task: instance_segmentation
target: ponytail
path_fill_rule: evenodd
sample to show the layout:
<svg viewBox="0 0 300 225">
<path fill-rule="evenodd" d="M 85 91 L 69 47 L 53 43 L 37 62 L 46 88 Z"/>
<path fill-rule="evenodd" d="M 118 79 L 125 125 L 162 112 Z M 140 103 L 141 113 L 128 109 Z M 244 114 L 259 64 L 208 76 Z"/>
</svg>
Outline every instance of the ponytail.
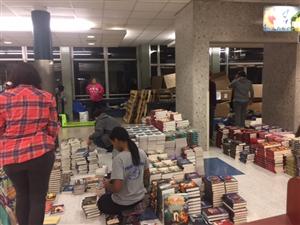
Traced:
<svg viewBox="0 0 300 225">
<path fill-rule="evenodd" d="M 131 154 L 132 159 L 133 163 L 135 166 L 139 166 L 140 164 L 140 156 L 138 148 L 136 144 L 130 139 L 128 139 L 128 147 Z"/>
<path fill-rule="evenodd" d="M 133 164 L 135 165 L 133 166 L 139 166 L 140 164 L 140 157 L 139 150 L 136 144 L 131 140 L 127 131 L 122 127 L 115 127 L 112 131 L 110 138 L 112 140 L 116 139 L 121 141 L 125 141 L 128 143 L 128 147 L 131 154 Z"/>
</svg>

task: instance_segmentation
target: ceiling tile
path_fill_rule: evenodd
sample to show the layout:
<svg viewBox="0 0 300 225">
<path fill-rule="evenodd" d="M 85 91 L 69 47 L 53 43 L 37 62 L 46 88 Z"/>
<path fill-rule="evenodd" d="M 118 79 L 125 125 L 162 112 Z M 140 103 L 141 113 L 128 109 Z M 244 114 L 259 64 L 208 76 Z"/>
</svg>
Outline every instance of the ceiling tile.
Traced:
<svg viewBox="0 0 300 225">
<path fill-rule="evenodd" d="M 159 13 L 156 17 L 156 19 L 170 19 L 175 20 L 175 13 L 173 12 L 167 12 L 163 11 Z"/>
<path fill-rule="evenodd" d="M 104 17 L 107 18 L 118 18 L 127 19 L 131 13 L 131 11 L 125 11 L 109 10 L 105 10 L 104 13 Z"/>
<path fill-rule="evenodd" d="M 135 4 L 135 0 L 106 0 L 104 3 L 104 9 L 107 10 L 129 10 L 129 11 L 133 10 Z"/>
<path fill-rule="evenodd" d="M 130 17 L 127 24 L 130 25 L 147 25 L 151 23 L 151 19 L 132 19 Z"/>
<path fill-rule="evenodd" d="M 151 2 L 138 2 L 136 5 L 134 10 L 139 11 L 157 11 L 157 12 L 162 10 L 165 5 L 165 3 L 161 3 L 159 2 L 155 3 Z"/>
<path fill-rule="evenodd" d="M 92 9 L 98 9 L 102 10 L 103 8 L 103 2 L 99 1 L 92 1 L 86 0 L 88 1 L 72 1 L 71 3 L 74 8 Z"/>
<path fill-rule="evenodd" d="M 169 3 L 165 5 L 167 6 L 162 10 L 165 12 L 173 12 L 177 13 L 179 11 L 183 8 L 184 8 L 186 4 L 180 3 L 182 4 L 178 3 Z"/>
<path fill-rule="evenodd" d="M 155 17 L 158 13 L 159 12 L 143 11 L 135 11 L 131 14 L 130 18 L 137 19 L 151 19 L 155 18 Z"/>
</svg>

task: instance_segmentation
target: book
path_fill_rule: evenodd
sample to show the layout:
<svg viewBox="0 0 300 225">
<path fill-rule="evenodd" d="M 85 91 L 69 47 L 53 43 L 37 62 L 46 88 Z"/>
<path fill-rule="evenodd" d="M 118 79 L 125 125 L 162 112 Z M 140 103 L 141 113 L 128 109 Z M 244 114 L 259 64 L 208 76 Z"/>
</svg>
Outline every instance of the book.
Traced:
<svg viewBox="0 0 300 225">
<path fill-rule="evenodd" d="M 108 216 L 106 218 L 106 224 L 109 225 L 113 225 L 121 223 L 120 222 L 119 218 L 117 217 L 119 216 L 115 216 L 112 215 Z"/>
<path fill-rule="evenodd" d="M 42 224 L 47 225 L 54 225 L 58 224 L 61 218 L 60 216 L 46 216 L 44 220 L 44 223 Z"/>
<path fill-rule="evenodd" d="M 60 214 L 64 212 L 64 205 L 62 204 L 60 205 L 53 205 L 51 209 L 51 215 L 58 214 Z"/>
<path fill-rule="evenodd" d="M 215 208 L 211 208 L 203 209 L 203 215 L 207 221 L 211 223 L 215 221 L 226 219 L 230 218 L 228 212 L 224 209 L 226 208 L 220 207 L 213 207 Z"/>
</svg>

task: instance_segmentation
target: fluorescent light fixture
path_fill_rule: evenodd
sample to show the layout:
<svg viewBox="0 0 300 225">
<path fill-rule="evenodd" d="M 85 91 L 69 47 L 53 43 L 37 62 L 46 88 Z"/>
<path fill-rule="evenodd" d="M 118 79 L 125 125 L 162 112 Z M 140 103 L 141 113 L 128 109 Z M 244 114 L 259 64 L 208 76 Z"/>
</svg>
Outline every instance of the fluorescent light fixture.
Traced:
<svg viewBox="0 0 300 225">
<path fill-rule="evenodd" d="M 176 38 L 176 36 L 175 32 L 173 32 L 169 35 L 168 39 L 173 40 L 177 39 Z"/>
<path fill-rule="evenodd" d="M 93 35 L 88 35 L 87 38 L 90 39 L 94 39 L 96 37 Z"/>
<path fill-rule="evenodd" d="M 11 45 L 13 43 L 10 41 L 4 41 L 3 43 L 6 45 Z"/>
<path fill-rule="evenodd" d="M 90 46 L 94 46 L 96 44 L 93 42 L 89 42 L 88 45 Z"/>
<path fill-rule="evenodd" d="M 125 28 L 119 27 L 111 27 L 110 30 L 127 30 Z"/>
<path fill-rule="evenodd" d="M 96 26 L 94 23 L 85 19 L 75 18 L 77 19 L 61 18 L 51 18 L 50 24 L 52 32 L 74 32 L 87 31 Z M 0 31 L 8 31 L 21 32 L 32 31 L 33 29 L 32 21 L 30 17 L 0 17 Z"/>
</svg>

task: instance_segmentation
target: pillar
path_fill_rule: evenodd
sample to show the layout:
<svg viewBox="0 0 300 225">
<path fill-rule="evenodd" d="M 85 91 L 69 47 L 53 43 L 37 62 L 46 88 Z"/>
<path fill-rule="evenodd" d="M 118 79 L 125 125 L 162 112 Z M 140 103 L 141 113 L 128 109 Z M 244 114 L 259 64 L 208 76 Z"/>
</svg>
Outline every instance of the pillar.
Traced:
<svg viewBox="0 0 300 225">
<path fill-rule="evenodd" d="M 33 25 L 34 47 L 34 51 L 35 55 L 34 56 L 35 60 L 34 65 L 38 71 L 41 77 L 42 83 L 42 88 L 52 93 L 56 92 L 55 91 L 55 78 L 53 73 L 52 52 L 52 42 L 50 26 L 50 16 L 49 12 L 41 10 L 33 10 L 31 14 Z"/>
<path fill-rule="evenodd" d="M 61 59 L 62 77 L 62 81 L 64 88 L 65 98 L 66 96 L 65 113 L 69 116 L 69 120 L 73 120 L 73 107 L 74 91 L 74 82 L 73 73 L 72 54 L 72 48 L 70 47 L 62 47 L 60 48 L 61 54 Z"/>
<path fill-rule="evenodd" d="M 142 45 L 137 48 L 138 54 L 137 53 L 138 58 L 139 74 L 139 86 L 141 89 L 145 89 L 146 88 L 151 87 L 151 83 L 150 56 L 150 49 L 149 45 Z"/>
<path fill-rule="evenodd" d="M 300 44 L 294 43 L 275 43 L 273 44 L 265 44 L 263 80 L 263 122 L 267 124 L 276 125 L 291 131 L 296 131 L 300 123 Z"/>
</svg>

